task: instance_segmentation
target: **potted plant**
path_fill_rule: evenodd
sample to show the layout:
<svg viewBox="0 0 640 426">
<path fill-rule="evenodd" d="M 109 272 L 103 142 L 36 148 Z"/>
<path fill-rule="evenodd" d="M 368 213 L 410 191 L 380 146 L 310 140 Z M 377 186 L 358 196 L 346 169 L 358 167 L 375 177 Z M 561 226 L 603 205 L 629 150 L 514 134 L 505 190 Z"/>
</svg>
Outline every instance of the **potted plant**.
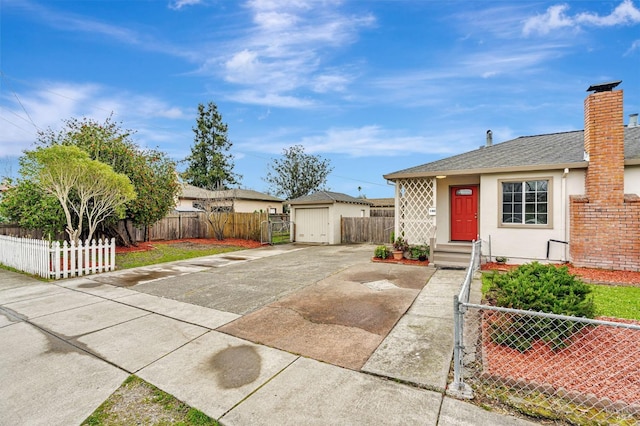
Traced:
<svg viewBox="0 0 640 426">
<path fill-rule="evenodd" d="M 407 241 L 403 238 L 402 237 L 398 237 L 398 238 L 394 240 L 393 245 L 394 249 L 393 251 L 393 255 L 395 260 L 400 260 L 403 258 L 404 252 L 408 250 L 409 249 L 409 245 Z"/>
<path fill-rule="evenodd" d="M 427 258 L 429 254 L 430 250 L 429 246 L 425 244 L 421 244 L 423 245 L 415 245 L 410 247 L 411 258 L 416 259 L 421 261 L 425 261 Z"/>
</svg>

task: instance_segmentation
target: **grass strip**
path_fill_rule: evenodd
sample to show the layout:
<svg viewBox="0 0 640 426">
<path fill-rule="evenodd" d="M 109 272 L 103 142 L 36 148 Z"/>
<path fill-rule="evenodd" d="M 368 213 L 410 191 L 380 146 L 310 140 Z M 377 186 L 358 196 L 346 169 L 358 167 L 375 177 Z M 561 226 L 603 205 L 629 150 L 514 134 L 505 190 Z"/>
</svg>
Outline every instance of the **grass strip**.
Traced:
<svg viewBox="0 0 640 426">
<path fill-rule="evenodd" d="M 136 424 L 140 424 L 157 426 L 164 425 L 191 426 L 218 426 L 218 422 L 200 411 L 190 407 L 169 394 L 148 383 L 134 375 L 130 375 L 116 391 L 83 422 L 81 426 L 122 426 Z"/>
<path fill-rule="evenodd" d="M 116 267 L 120 270 L 162 263 L 182 260 L 242 250 L 242 247 L 226 246 L 216 246 L 204 245 L 200 246 L 193 244 L 179 244 L 159 244 L 155 245 L 153 250 L 138 252 L 120 253 L 116 254 Z"/>
</svg>

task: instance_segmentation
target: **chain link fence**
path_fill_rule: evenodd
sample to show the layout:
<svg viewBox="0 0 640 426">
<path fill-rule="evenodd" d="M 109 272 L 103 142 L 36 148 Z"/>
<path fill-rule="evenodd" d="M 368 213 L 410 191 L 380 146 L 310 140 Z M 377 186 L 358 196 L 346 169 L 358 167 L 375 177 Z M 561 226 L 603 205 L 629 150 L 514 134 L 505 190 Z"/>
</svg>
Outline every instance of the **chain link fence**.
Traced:
<svg viewBox="0 0 640 426">
<path fill-rule="evenodd" d="M 454 302 L 455 318 L 454 380 L 449 387 L 449 393 L 457 397 L 488 399 L 508 406 L 530 416 L 581 425 L 640 425 L 640 322 L 610 318 L 588 319 L 469 303 L 470 288 L 473 279 L 469 278 L 463 284 Z M 476 271 L 478 267 L 472 263 L 469 270 Z"/>
</svg>

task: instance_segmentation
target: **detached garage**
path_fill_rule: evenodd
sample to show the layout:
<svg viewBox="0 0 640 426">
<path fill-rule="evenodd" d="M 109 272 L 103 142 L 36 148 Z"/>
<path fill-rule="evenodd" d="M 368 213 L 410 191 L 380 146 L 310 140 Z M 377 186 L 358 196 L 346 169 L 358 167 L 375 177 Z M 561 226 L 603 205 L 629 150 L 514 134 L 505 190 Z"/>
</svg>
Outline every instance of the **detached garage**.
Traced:
<svg viewBox="0 0 640 426">
<path fill-rule="evenodd" d="M 341 217 L 370 217 L 370 202 L 365 199 L 355 198 L 345 194 L 326 191 L 319 191 L 312 194 L 289 201 L 291 218 L 294 229 L 292 233 L 293 241 L 311 243 L 336 244 L 341 243 Z"/>
</svg>

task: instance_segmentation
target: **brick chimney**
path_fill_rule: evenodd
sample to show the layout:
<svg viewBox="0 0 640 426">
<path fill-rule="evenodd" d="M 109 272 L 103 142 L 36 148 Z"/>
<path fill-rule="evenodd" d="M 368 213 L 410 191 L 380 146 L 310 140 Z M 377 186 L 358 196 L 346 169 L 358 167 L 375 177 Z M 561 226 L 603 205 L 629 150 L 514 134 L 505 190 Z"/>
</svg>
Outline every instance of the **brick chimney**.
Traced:
<svg viewBox="0 0 640 426">
<path fill-rule="evenodd" d="M 612 91 L 621 81 L 590 86 L 587 91 L 594 92 L 587 96 L 584 103 L 585 113 L 584 145 L 585 157 L 589 161 L 585 181 L 585 194 L 589 203 L 614 205 L 624 203 L 624 134 L 623 111 L 623 90 Z"/>
<path fill-rule="evenodd" d="M 636 194 L 624 194 L 624 156 L 623 91 L 612 91 L 620 82 L 618 81 L 589 87 L 587 91 L 592 92 L 585 100 L 585 120 L 584 143 L 585 155 L 589 162 L 586 173 L 585 184 L 585 195 L 570 195 L 570 257 L 574 266 L 621 270 L 640 271 L 640 197 Z"/>
</svg>

